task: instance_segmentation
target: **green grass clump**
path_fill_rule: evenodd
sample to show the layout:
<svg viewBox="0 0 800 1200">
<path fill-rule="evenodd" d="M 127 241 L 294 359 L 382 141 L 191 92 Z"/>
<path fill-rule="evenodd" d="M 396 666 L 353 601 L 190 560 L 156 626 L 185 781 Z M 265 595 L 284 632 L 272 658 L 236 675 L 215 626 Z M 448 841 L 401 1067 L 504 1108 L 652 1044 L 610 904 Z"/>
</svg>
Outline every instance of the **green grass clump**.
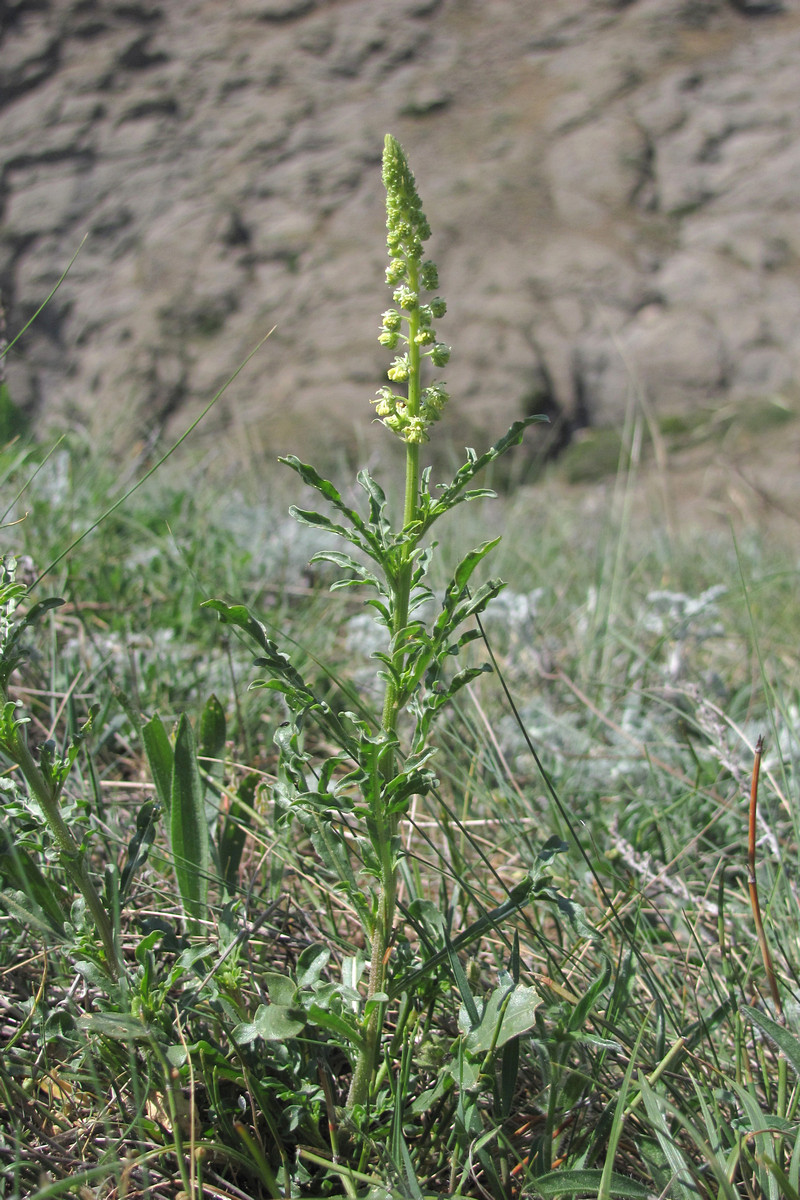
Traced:
<svg viewBox="0 0 800 1200">
<path fill-rule="evenodd" d="M 457 503 L 482 460 L 473 454 L 451 484 L 436 488 L 423 465 L 426 441 L 446 393 L 422 374 L 447 358 L 431 327 L 444 314 L 431 267 L 420 253 L 426 227 L 405 156 L 389 138 L 386 171 L 393 308 L 382 316 L 381 342 L 396 355 L 377 413 L 400 439 L 406 488 L 399 516 L 366 472 L 351 495 L 294 458 L 288 464 L 326 505 L 285 519 L 283 501 L 251 481 L 223 499 L 187 466 L 179 487 L 158 473 L 119 482 L 87 444 L 68 436 L 49 456 L 15 444 L 0 452 L 6 527 L 2 604 L 0 892 L 0 1191 L 4 1197 L 270 1196 L 795 1197 L 799 1192 L 797 794 L 800 753 L 800 581 L 795 560 L 754 538 L 673 540 L 633 519 L 626 501 L 589 516 L 582 496 L 549 479 L 500 503 L 476 489 L 469 505 Z M 747 852 L 749 813 L 755 814 L 756 879 L 775 983 L 756 940 Z M 750 777 L 758 735 L 767 738 L 755 808 Z M 637 464 L 624 462 L 617 482 L 623 494 Z M 506 590 L 483 569 L 490 550 Z M 426 531 L 444 517 L 435 556 Z"/>
</svg>

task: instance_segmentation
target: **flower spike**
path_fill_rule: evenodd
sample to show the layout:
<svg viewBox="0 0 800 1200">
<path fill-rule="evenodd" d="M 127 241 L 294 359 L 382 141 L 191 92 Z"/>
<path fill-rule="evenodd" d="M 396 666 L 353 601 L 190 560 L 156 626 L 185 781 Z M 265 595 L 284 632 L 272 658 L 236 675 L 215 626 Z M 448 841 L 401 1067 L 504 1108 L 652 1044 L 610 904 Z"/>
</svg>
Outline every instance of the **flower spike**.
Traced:
<svg viewBox="0 0 800 1200">
<path fill-rule="evenodd" d="M 443 367 L 449 359 L 450 348 L 437 340 L 432 321 L 445 315 L 446 303 L 440 296 L 434 296 L 426 303 L 421 302 L 420 293 L 438 289 L 438 270 L 431 260 L 422 261 L 423 243 L 430 235 L 430 228 L 422 208 L 414 177 L 402 147 L 391 135 L 386 134 L 383 161 L 383 180 L 386 192 L 388 267 L 386 273 L 387 284 L 393 289 L 395 307 L 383 313 L 379 341 L 386 349 L 394 350 L 402 340 L 407 346 L 407 352 L 395 357 L 386 374 L 392 382 L 406 384 L 407 394 L 399 397 L 383 386 L 374 401 L 379 419 L 411 447 L 429 441 L 428 428 L 440 416 L 448 395 L 441 382 L 422 390 L 421 379 L 422 357 L 428 357 L 434 367 Z"/>
</svg>

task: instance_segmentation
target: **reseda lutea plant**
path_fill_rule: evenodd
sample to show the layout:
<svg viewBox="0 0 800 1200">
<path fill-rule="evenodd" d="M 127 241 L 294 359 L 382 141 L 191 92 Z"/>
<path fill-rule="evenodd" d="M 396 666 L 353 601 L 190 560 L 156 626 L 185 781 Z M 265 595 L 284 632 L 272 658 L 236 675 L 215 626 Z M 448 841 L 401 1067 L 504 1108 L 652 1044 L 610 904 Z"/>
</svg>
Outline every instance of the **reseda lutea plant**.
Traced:
<svg viewBox="0 0 800 1200">
<path fill-rule="evenodd" d="M 426 623 L 421 606 L 434 598 L 427 581 L 433 546 L 424 545 L 431 526 L 460 502 L 494 494 L 467 488 L 477 472 L 520 441 L 525 426 L 540 417 L 516 422 L 502 439 L 480 457 L 468 449 L 467 460 L 449 484 L 432 489 L 429 468 L 421 472 L 420 453 L 449 396 L 442 382 L 424 382 L 424 371 L 447 364 L 450 348 L 438 341 L 432 323 L 446 312 L 434 263 L 423 259 L 423 244 L 431 234 L 406 157 L 396 139 L 386 135 L 383 162 L 390 263 L 386 275 L 396 305 L 383 313 L 380 342 L 390 350 L 399 350 L 388 371 L 389 384 L 380 389 L 374 404 L 382 422 L 405 446 L 405 494 L 402 521 L 397 528 L 390 520 L 385 492 L 365 470 L 357 476 L 369 506 L 366 517 L 347 505 L 332 483 L 293 456 L 282 459 L 336 511 L 337 521 L 315 511 L 291 508 L 296 520 L 337 536 L 358 552 L 323 551 L 311 560 L 332 562 L 346 574 L 333 587 L 363 587 L 387 635 L 386 650 L 375 655 L 384 689 L 382 712 L 371 719 L 348 712 L 334 712 L 314 691 L 246 609 L 216 600 L 208 601 L 224 621 L 241 626 L 258 644 L 263 654 L 257 661 L 272 677 L 261 684 L 283 692 L 292 717 L 276 734 L 281 760 L 276 802 L 309 823 L 315 848 L 334 869 L 362 919 L 370 948 L 369 979 L 352 1038 L 355 1062 L 348 1107 L 366 1104 L 376 1070 L 386 1007 L 402 983 L 389 978 L 401 847 L 397 829 L 414 796 L 424 796 L 438 784 L 430 763 L 434 751 L 431 736 L 436 717 L 460 688 L 486 669 L 485 665 L 452 670 L 453 656 L 480 634 L 462 627 L 502 589 L 502 581 L 492 579 L 470 592 L 468 585 L 475 569 L 499 539 L 484 543 L 461 559 L 441 599 L 437 615 Z M 324 761 L 311 761 L 303 748 L 302 729 L 311 721 L 338 750 Z M 344 816 L 357 821 L 365 887 L 354 875 L 345 838 Z"/>
</svg>

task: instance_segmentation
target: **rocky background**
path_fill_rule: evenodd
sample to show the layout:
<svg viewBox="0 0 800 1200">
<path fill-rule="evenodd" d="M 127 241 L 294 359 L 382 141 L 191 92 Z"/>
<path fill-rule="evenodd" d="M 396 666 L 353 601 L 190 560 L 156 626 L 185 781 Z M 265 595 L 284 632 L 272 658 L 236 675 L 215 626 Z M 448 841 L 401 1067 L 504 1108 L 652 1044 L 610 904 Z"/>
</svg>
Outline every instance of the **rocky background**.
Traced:
<svg viewBox="0 0 800 1200">
<path fill-rule="evenodd" d="M 276 329 L 203 426 L 218 442 L 260 453 L 340 451 L 370 437 L 369 400 L 383 379 L 388 357 L 376 341 L 380 312 L 387 306 L 380 160 L 384 131 L 391 130 L 408 151 L 434 235 L 429 245 L 450 310 L 437 332 L 455 347 L 446 378 L 454 398 L 448 426 L 461 443 L 497 434 L 521 412 L 548 410 L 561 441 L 583 426 L 619 423 L 632 396 L 641 396 L 660 414 L 772 396 L 795 397 L 800 369 L 800 9 L 792 0 L 236 0 L 4 0 L 0 51 L 1 183 L 0 282 L 12 335 L 31 317 L 87 235 L 66 281 L 8 360 L 10 393 L 40 427 L 65 418 L 115 445 L 182 431 L 270 327 Z"/>
</svg>

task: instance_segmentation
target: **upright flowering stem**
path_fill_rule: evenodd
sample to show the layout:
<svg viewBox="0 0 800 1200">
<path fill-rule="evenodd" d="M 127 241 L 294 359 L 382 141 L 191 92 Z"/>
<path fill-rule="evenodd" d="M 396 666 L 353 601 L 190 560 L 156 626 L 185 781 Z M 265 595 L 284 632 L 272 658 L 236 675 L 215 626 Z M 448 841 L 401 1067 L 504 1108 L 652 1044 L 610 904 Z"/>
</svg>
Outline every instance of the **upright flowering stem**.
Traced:
<svg viewBox="0 0 800 1200">
<path fill-rule="evenodd" d="M 448 396 L 441 384 L 422 389 L 423 357 L 430 357 L 434 366 L 444 366 L 449 357 L 449 348 L 436 341 L 431 320 L 444 314 L 445 302 L 437 297 L 427 304 L 421 304 L 420 293 L 438 286 L 436 268 L 431 262 L 422 262 L 423 243 L 431 234 L 403 148 L 390 135 L 386 136 L 383 163 L 383 177 L 387 198 L 387 242 L 390 258 L 386 276 L 398 308 L 384 312 L 380 342 L 392 350 L 404 341 L 405 352 L 394 359 L 387 378 L 406 387 L 404 395 L 382 386 L 375 401 L 377 412 L 385 425 L 405 442 L 406 459 L 403 533 L 410 531 L 419 518 L 420 446 L 428 440 L 428 428 L 439 416 Z M 381 867 L 380 891 L 371 936 L 371 960 L 367 999 L 384 994 L 388 953 L 395 919 L 397 872 L 396 844 L 398 817 L 385 811 L 373 812 Z M 390 740 L 395 734 L 401 706 L 395 679 L 401 675 L 406 660 L 405 635 L 409 620 L 415 544 L 413 534 L 402 546 L 399 566 L 390 584 L 392 595 L 392 657 L 394 673 L 387 681 L 381 727 Z M 376 1066 L 383 1020 L 382 1005 L 377 1002 L 370 1010 L 348 1100 L 349 1107 L 367 1102 Z M 389 750 L 382 768 L 384 779 L 391 779 L 395 772 L 394 754 Z"/>
</svg>

